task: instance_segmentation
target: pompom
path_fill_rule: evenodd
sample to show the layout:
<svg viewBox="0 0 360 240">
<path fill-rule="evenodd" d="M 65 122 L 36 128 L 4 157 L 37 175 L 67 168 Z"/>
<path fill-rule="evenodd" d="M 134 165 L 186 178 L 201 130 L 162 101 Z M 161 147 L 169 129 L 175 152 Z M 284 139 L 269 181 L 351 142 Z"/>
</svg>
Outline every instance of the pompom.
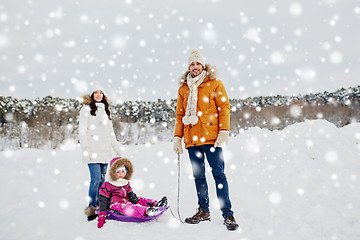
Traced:
<svg viewBox="0 0 360 240">
<path fill-rule="evenodd" d="M 194 125 L 198 123 L 198 117 L 196 116 L 190 116 L 189 119 L 190 124 Z"/>
<path fill-rule="evenodd" d="M 200 51 L 197 49 L 193 49 L 191 52 L 191 54 L 200 54 Z"/>
<path fill-rule="evenodd" d="M 197 116 L 185 116 L 182 119 L 182 123 L 183 121 L 184 125 L 188 125 L 190 124 L 194 125 L 198 123 L 198 119 L 199 120 Z"/>
<path fill-rule="evenodd" d="M 189 125 L 190 124 L 189 120 L 189 116 L 185 116 L 182 118 L 182 122 L 186 125 Z"/>
</svg>

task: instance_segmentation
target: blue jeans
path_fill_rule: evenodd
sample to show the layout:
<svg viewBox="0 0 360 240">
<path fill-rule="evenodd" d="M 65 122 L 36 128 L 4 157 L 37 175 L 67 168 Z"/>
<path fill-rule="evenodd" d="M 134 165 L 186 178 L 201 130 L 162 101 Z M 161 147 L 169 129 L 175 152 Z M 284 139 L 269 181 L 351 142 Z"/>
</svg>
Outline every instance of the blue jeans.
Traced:
<svg viewBox="0 0 360 240">
<path fill-rule="evenodd" d="M 229 191 L 228 184 L 226 176 L 224 172 L 224 167 L 225 167 L 222 149 L 221 147 L 214 148 L 214 146 L 210 144 L 211 145 L 205 145 L 189 147 L 187 148 L 190 159 L 192 166 L 193 171 L 193 175 L 195 179 L 195 184 L 197 192 L 198 200 L 198 205 L 202 208 L 207 212 L 210 212 L 209 208 L 209 204 L 208 187 L 205 174 L 205 154 L 212 171 L 212 174 L 216 184 L 216 193 L 220 204 L 220 208 L 222 212 L 222 216 L 225 218 L 233 215 L 233 211 L 231 211 L 231 202 L 229 196 Z"/>
<path fill-rule="evenodd" d="M 95 163 L 93 164 L 88 164 L 88 166 L 90 173 L 90 178 L 89 195 L 90 199 L 89 204 L 89 206 L 93 206 L 96 207 L 100 204 L 98 202 L 99 190 L 101 186 L 104 182 L 108 164 Z"/>
</svg>

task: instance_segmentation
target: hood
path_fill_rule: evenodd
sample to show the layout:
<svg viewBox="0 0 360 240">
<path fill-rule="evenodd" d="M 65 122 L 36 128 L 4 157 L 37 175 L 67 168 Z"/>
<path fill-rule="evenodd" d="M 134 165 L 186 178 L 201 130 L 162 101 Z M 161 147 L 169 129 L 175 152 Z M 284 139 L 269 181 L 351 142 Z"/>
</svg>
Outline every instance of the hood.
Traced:
<svg viewBox="0 0 360 240">
<path fill-rule="evenodd" d="M 90 105 L 91 101 L 92 101 L 91 97 L 88 93 L 87 95 L 84 95 L 83 98 L 83 104 L 86 105 Z M 104 96 L 106 102 L 109 104 L 109 102 L 106 96 Z"/>
<path fill-rule="evenodd" d="M 205 71 L 207 72 L 207 76 L 209 76 L 210 80 L 212 80 L 216 78 L 217 74 L 217 70 L 215 66 L 209 64 L 205 64 Z M 183 73 L 179 79 L 179 84 L 180 86 L 184 85 L 187 80 L 187 76 L 190 72 L 190 70 L 188 70 L 184 73 Z"/>
<path fill-rule="evenodd" d="M 86 105 L 90 105 L 90 104 L 92 100 L 90 96 L 91 95 L 86 94 L 88 95 L 84 95 L 83 98 L 83 104 Z"/>
<path fill-rule="evenodd" d="M 127 173 L 124 179 L 129 180 L 131 179 L 133 172 L 133 166 L 130 160 L 129 160 L 125 158 L 118 157 L 113 159 L 112 159 L 110 163 L 109 175 L 111 180 L 115 181 L 116 179 L 115 174 L 117 169 L 122 166 L 124 165 L 127 169 Z"/>
</svg>

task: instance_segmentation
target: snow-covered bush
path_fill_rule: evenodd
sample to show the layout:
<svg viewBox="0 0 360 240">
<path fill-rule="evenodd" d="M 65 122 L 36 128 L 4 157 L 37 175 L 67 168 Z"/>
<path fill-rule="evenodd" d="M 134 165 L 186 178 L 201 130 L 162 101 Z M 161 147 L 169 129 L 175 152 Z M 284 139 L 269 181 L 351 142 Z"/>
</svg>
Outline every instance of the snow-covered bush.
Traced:
<svg viewBox="0 0 360 240">
<path fill-rule="evenodd" d="M 339 90 L 333 93 L 311 94 L 303 96 L 268 96 L 252 97 L 245 99 L 230 99 L 231 111 L 231 134 L 236 135 L 241 131 L 253 127 L 267 128 L 272 131 L 282 129 L 289 125 L 309 119 L 325 119 L 339 127 L 355 122 L 360 122 L 360 86 L 352 88 Z M 0 138 L 2 143 L 0 149 L 11 148 L 57 148 L 67 139 L 78 140 L 78 115 L 82 104 L 77 100 L 56 98 L 49 96 L 44 98 L 31 101 L 27 99 L 20 100 L 10 97 L 0 97 Z M 161 141 L 171 141 L 175 122 L 176 99 L 168 101 L 160 99 L 156 101 L 130 101 L 110 106 L 111 115 L 117 140 L 123 144 L 140 144 L 155 143 Z"/>
</svg>

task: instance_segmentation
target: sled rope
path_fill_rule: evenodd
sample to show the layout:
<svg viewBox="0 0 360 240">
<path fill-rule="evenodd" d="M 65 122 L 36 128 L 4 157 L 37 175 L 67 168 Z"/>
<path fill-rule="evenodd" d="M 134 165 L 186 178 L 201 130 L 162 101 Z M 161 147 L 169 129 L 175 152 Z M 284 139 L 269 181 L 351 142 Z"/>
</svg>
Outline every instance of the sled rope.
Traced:
<svg viewBox="0 0 360 240">
<path fill-rule="evenodd" d="M 184 222 L 181 217 L 180 214 L 180 169 L 181 171 L 180 164 L 180 154 L 178 154 L 178 168 L 177 172 L 178 170 L 177 183 L 177 211 L 178 217 L 175 216 L 171 208 L 172 207 L 169 207 L 170 211 L 174 218 L 178 220 L 182 223 L 184 223 Z"/>
</svg>

